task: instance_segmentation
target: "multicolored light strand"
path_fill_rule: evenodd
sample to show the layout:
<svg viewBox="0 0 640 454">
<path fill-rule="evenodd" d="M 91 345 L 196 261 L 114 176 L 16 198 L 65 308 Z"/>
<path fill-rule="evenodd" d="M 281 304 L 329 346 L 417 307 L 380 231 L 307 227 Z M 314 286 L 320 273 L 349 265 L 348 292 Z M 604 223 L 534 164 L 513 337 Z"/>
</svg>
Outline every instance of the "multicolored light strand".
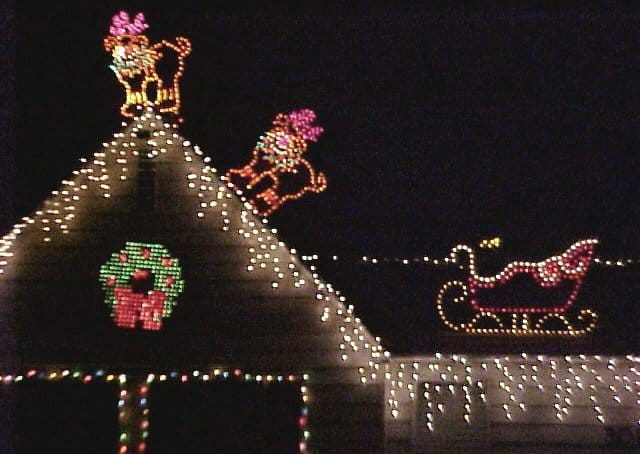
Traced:
<svg viewBox="0 0 640 454">
<path fill-rule="evenodd" d="M 300 432 L 300 439 L 298 447 L 300 453 L 307 453 L 308 441 L 311 436 L 308 425 L 308 414 L 309 390 L 308 386 L 309 374 L 296 375 L 292 374 L 285 375 L 281 374 L 253 374 L 244 372 L 239 368 L 231 369 L 216 368 L 206 371 L 195 370 L 185 373 L 174 371 L 168 374 L 164 373 L 160 374 L 156 373 L 148 374 L 146 381 L 140 385 L 138 393 L 141 397 L 139 404 L 143 417 L 140 426 L 138 452 L 145 452 L 149 429 L 149 412 L 147 395 L 153 387 L 153 383 L 171 381 L 179 381 L 184 384 L 193 381 L 212 382 L 210 381 L 228 381 L 235 380 L 260 383 L 266 385 L 273 383 L 291 382 L 300 384 L 300 394 L 302 402 L 298 424 Z"/>
<path fill-rule="evenodd" d="M 207 382 L 236 380 L 268 384 L 285 382 L 298 383 L 302 402 L 298 422 L 300 437 L 298 448 L 300 453 L 307 453 L 307 444 L 311 435 L 308 426 L 309 374 L 251 374 L 238 369 L 227 369 L 215 367 L 204 370 L 194 370 L 186 372 L 173 371 L 169 373 L 150 373 L 142 380 L 131 375 L 109 372 L 99 369 L 91 373 L 62 368 L 45 370 L 31 369 L 24 373 L 0 375 L 0 384 L 5 386 L 29 380 L 39 380 L 50 381 L 73 380 L 88 384 L 97 379 L 108 383 L 117 381 L 120 390 L 117 404 L 120 430 L 118 445 L 118 454 L 126 454 L 130 452 L 146 453 L 150 428 L 149 419 L 150 410 L 148 397 L 154 382 L 177 381 L 184 383 L 195 381 Z"/>
<path fill-rule="evenodd" d="M 106 295 L 106 302 L 112 309 L 116 325 L 122 328 L 135 328 L 139 322 L 144 330 L 159 330 L 162 326 L 162 319 L 170 316 L 177 298 L 184 288 L 184 282 L 181 278 L 181 268 L 177 259 L 173 257 L 165 247 L 159 244 L 127 242 L 125 248 L 119 252 L 112 254 L 111 259 L 100 268 L 100 280 Z"/>
<path fill-rule="evenodd" d="M 149 39 L 141 33 L 148 27 L 143 13 L 138 13 L 131 23 L 128 12 L 123 11 L 113 16 L 110 28 L 110 35 L 104 39 L 104 49 L 112 54 L 113 63 L 110 67 L 125 90 L 125 101 L 119 110 L 124 117 L 134 117 L 143 106 L 152 105 L 158 108 L 160 112 L 178 115 L 181 103 L 180 99 L 179 80 L 184 72 L 184 60 L 191 52 L 191 43 L 187 38 L 177 37 L 174 42 L 164 40 L 150 46 Z M 177 69 L 170 80 L 163 80 L 157 72 L 156 64 L 172 52 L 177 53 Z M 151 100 L 149 94 L 155 90 L 155 99 Z"/>
<path fill-rule="evenodd" d="M 308 142 L 315 142 L 323 131 L 322 127 L 314 125 L 316 114 L 310 109 L 303 109 L 286 114 L 280 113 L 275 117 L 272 128 L 261 137 L 253 151 L 253 156 L 250 162 L 240 169 L 230 169 L 226 175 L 227 180 L 238 190 L 240 190 L 261 215 L 267 217 L 288 200 L 298 199 L 308 192 L 320 193 L 326 189 L 326 179 L 323 173 L 316 174 L 310 163 L 301 156 L 307 151 Z M 282 179 L 293 177 L 303 181 L 295 186 L 295 190 L 287 190 L 282 187 Z"/>
<path fill-rule="evenodd" d="M 129 440 L 128 429 L 127 431 L 129 413 L 126 407 L 129 399 L 129 394 L 127 390 L 127 382 L 128 378 L 126 374 L 121 374 L 107 373 L 100 368 L 92 373 L 86 373 L 79 370 L 72 371 L 67 368 L 45 370 L 31 369 L 24 373 L 20 373 L 4 375 L 0 375 L 0 383 L 5 386 L 30 380 L 57 381 L 76 381 L 86 384 L 92 383 L 94 379 L 103 381 L 109 383 L 117 381 L 119 388 L 119 399 L 117 404 L 119 412 L 118 417 L 120 432 L 118 447 L 118 453 L 123 454 L 127 453 L 127 445 Z"/>
</svg>

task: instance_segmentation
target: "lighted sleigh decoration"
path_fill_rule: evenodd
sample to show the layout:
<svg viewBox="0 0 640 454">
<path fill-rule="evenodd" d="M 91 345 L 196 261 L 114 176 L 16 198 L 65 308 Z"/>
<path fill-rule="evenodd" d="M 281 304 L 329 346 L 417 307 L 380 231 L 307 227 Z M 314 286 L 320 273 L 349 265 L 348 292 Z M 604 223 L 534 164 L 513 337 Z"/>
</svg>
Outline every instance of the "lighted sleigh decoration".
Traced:
<svg viewBox="0 0 640 454">
<path fill-rule="evenodd" d="M 445 325 L 455 331 L 477 334 L 535 335 L 551 335 L 574 336 L 585 334 L 595 329 L 597 314 L 591 309 L 577 309 L 573 307 L 586 274 L 593 260 L 597 239 L 588 239 L 574 243 L 563 253 L 539 262 L 518 261 L 510 263 L 498 274 L 491 276 L 481 276 L 476 273 L 474 252 L 469 246 L 458 246 L 451 251 L 451 261 L 460 264 L 462 252 L 468 254 L 469 264 L 469 275 L 466 281 L 449 281 L 440 290 L 437 297 L 437 310 Z M 514 301 L 522 301 L 524 293 L 528 299 L 525 304 L 515 304 Z"/>
<path fill-rule="evenodd" d="M 273 121 L 273 127 L 262 136 L 254 149 L 251 161 L 241 169 L 230 169 L 225 176 L 230 184 L 240 191 L 262 216 L 268 216 L 288 200 L 298 199 L 308 192 L 321 193 L 327 186 L 325 175 L 321 173 L 316 174 L 310 163 L 301 156 L 307 151 L 308 142 L 316 142 L 324 128 L 314 124 L 317 115 L 310 109 L 303 109 L 286 114 L 280 112 Z"/>
<path fill-rule="evenodd" d="M 148 27 L 143 13 L 139 13 L 132 19 L 127 12 L 122 11 L 113 16 L 110 28 L 110 35 L 104 39 L 104 49 L 112 54 L 113 62 L 110 67 L 125 90 L 125 100 L 120 109 L 121 114 L 126 117 L 134 117 L 138 109 L 145 106 L 156 106 L 160 112 L 178 115 L 180 108 L 180 101 L 179 80 L 184 70 L 184 58 L 191 53 L 191 43 L 187 38 L 177 37 L 174 42 L 164 40 L 152 45 L 143 33 Z M 176 68 L 171 77 L 162 78 L 158 72 L 158 62 L 175 64 Z"/>
</svg>

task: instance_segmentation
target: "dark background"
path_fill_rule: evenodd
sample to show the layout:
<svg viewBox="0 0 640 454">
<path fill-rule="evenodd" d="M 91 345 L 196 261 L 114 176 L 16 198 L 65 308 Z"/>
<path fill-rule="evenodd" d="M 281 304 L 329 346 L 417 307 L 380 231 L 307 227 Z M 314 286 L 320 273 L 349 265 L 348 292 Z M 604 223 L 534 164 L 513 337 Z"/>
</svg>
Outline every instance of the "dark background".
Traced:
<svg viewBox="0 0 640 454">
<path fill-rule="evenodd" d="M 71 380 L 49 381 L 30 379 L 2 387 L 0 394 L 4 399 L 8 398 L 12 399 L 15 418 L 11 429 L 15 451 L 9 449 L 5 452 L 33 453 L 38 452 L 90 452 L 98 454 L 117 452 L 119 438 L 117 403 L 120 391 L 115 383 L 95 382 L 89 384 Z M 5 405 L 2 412 L 10 414 Z M 8 440 L 0 440 L 1 444 Z"/>
<path fill-rule="evenodd" d="M 185 34 L 194 44 L 181 84 L 184 105 L 182 134 L 201 147 L 221 172 L 246 164 L 258 136 L 269 128 L 274 114 L 304 107 L 315 109 L 326 133 L 310 147 L 306 157 L 328 176 L 328 191 L 286 204 L 270 220 L 287 243 L 303 253 L 336 254 L 343 259 L 323 274 L 368 316 L 374 332 L 392 339 L 399 324 L 383 322 L 390 307 L 404 307 L 403 320 L 416 322 L 414 310 L 434 301 L 432 288 L 421 290 L 430 270 L 380 272 L 356 263 L 359 256 L 439 256 L 461 241 L 476 246 L 481 238 L 500 235 L 504 244 L 499 253 L 490 252 L 498 265 L 515 258 L 539 259 L 562 251 L 578 238 L 597 237 L 601 242 L 597 255 L 604 258 L 640 258 L 639 159 L 640 15 L 624 10 L 479 10 L 347 10 L 336 6 L 289 9 L 267 6 L 219 9 L 181 2 L 173 7 L 108 2 L 72 7 L 19 2 L 6 26 L 5 57 L 15 44 L 15 60 L 3 65 L 5 145 L 2 155 L 2 226 L 6 230 L 20 217 L 31 213 L 43 198 L 120 126 L 119 108 L 124 94 L 109 67 L 110 57 L 101 46 L 113 14 L 122 9 L 145 12 L 152 42 Z M 624 270 L 599 267 L 605 283 L 596 294 L 606 313 L 619 313 L 614 330 L 622 329 L 630 349 L 638 346 L 625 335 L 637 332 L 637 266 Z"/>
<path fill-rule="evenodd" d="M 175 453 L 196 454 L 205 452 L 278 453 L 284 454 L 299 453 L 300 428 L 298 422 L 302 405 L 299 382 L 287 382 L 266 384 L 254 382 L 198 382 L 185 383 L 177 381 L 153 384 L 149 398 L 151 431 L 148 441 L 149 453 Z"/>
</svg>

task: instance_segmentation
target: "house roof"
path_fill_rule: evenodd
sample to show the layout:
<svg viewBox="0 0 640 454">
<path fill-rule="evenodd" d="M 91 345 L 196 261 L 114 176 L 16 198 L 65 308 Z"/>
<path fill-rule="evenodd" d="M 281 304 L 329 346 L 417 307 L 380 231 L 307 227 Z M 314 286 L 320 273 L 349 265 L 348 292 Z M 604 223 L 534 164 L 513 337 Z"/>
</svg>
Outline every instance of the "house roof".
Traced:
<svg viewBox="0 0 640 454">
<path fill-rule="evenodd" d="M 1 317 L 5 368 L 45 364 L 83 364 L 99 366 L 157 369 L 215 364 L 226 364 L 271 371 L 342 365 L 359 366 L 382 354 L 382 347 L 336 295 L 332 287 L 306 268 L 270 227 L 219 178 L 210 160 L 155 112 L 148 111 L 121 130 L 73 174 L 33 215 L 25 218 L 2 240 L 3 265 L 0 280 Z M 153 330 L 135 320 L 134 329 L 119 327 L 117 307 L 124 308 L 124 303 L 152 305 L 151 295 L 161 295 L 164 306 L 170 309 Z M 149 273 L 148 288 L 140 289 L 134 273 Z M 146 255 L 122 264 L 122 256 L 146 249 Z M 158 280 L 165 273 L 171 274 L 171 283 Z"/>
<path fill-rule="evenodd" d="M 150 112 L 123 128 L 50 196 L 32 216 L 27 217 L 3 238 L 0 296 L 4 310 L 0 321 L 4 348 L 0 359 L 5 368 L 51 363 L 84 364 L 154 369 L 217 363 L 275 370 L 309 366 L 364 365 L 384 351 L 366 327 L 380 337 L 393 354 L 416 355 L 436 352 L 507 353 L 523 351 L 549 353 L 626 353 L 636 350 L 640 338 L 634 325 L 639 313 L 634 297 L 639 291 L 633 268 L 591 264 L 575 306 L 591 309 L 599 315 L 593 331 L 580 336 L 547 336 L 473 335 L 449 330 L 438 315 L 435 298 L 446 281 L 465 278 L 468 272 L 458 266 L 364 262 L 360 260 L 321 260 L 317 269 L 305 266 L 279 238 L 277 232 L 219 178 L 210 160 L 163 119 Z M 131 244 L 160 245 L 179 265 L 184 287 L 158 331 L 116 327 L 115 310 L 100 270 Z M 494 273 L 511 260 L 508 255 L 478 250 L 485 274 Z M 337 283 L 341 294 L 323 279 Z"/>
</svg>

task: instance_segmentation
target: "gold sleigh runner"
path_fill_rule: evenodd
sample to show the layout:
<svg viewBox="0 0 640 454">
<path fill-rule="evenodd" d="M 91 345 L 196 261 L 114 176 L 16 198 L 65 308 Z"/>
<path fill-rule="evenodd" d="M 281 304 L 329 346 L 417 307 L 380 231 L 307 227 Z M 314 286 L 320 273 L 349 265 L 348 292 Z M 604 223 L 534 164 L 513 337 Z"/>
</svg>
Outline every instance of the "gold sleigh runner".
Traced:
<svg viewBox="0 0 640 454">
<path fill-rule="evenodd" d="M 539 262 L 518 261 L 509 263 L 500 273 L 492 276 L 478 276 L 475 267 L 475 254 L 469 246 L 456 246 L 451 252 L 451 261 L 459 263 L 460 253 L 469 254 L 469 275 L 466 281 L 456 280 L 447 282 L 440 290 L 437 297 L 437 311 L 444 324 L 452 330 L 474 334 L 541 335 L 579 336 L 591 332 L 596 326 L 597 315 L 592 309 L 581 309 L 576 311 L 573 307 L 585 276 L 593 259 L 595 247 L 598 242 L 595 238 L 575 242 L 563 253 Z M 508 289 L 516 285 L 526 285 L 534 290 L 536 296 L 528 305 L 514 305 Z"/>
</svg>

